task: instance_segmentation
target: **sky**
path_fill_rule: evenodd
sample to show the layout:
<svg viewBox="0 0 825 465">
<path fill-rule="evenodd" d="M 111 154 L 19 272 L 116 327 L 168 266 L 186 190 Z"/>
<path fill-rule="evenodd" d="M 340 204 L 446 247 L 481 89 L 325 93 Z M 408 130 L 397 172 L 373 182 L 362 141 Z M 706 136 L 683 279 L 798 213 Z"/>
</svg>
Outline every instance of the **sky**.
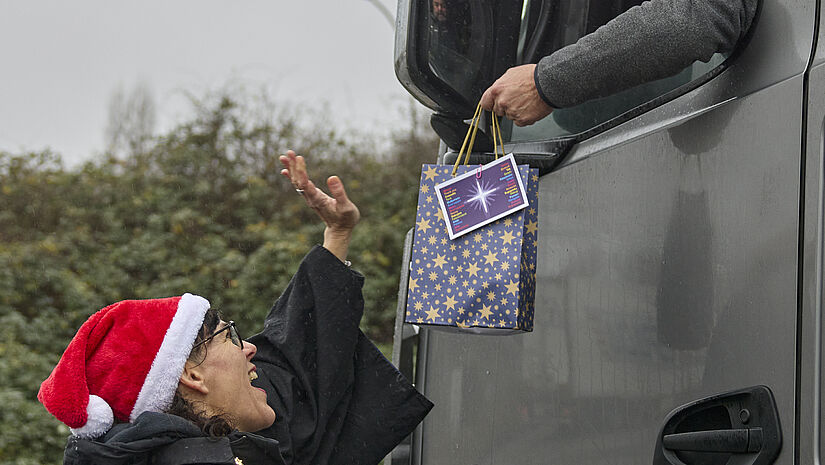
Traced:
<svg viewBox="0 0 825 465">
<path fill-rule="evenodd" d="M 265 87 L 276 102 L 331 108 L 334 123 L 387 135 L 394 125 L 402 124 L 403 109 L 410 103 L 408 95 L 395 78 L 393 66 L 394 28 L 371 1 L 380 2 L 395 15 L 396 6 L 393 0 L 232 0 L 144 0 L 136 3 L 117 0 L 0 0 L 0 150 L 14 153 L 49 148 L 61 154 L 67 163 L 82 161 L 102 152 L 109 100 L 119 87 L 128 93 L 141 82 L 151 90 L 157 109 L 157 132 L 162 132 L 191 115 L 186 93 L 201 96 L 235 82 L 254 89 Z"/>
</svg>

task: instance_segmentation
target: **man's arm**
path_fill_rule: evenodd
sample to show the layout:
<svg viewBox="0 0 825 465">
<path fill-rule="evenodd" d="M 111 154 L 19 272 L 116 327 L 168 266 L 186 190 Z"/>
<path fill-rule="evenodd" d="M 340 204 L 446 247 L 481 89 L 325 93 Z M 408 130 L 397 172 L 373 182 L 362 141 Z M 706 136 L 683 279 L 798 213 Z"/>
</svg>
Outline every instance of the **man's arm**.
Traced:
<svg viewBox="0 0 825 465">
<path fill-rule="evenodd" d="M 481 102 L 484 108 L 506 116 L 519 125 L 531 124 L 549 114 L 552 109 L 578 105 L 588 100 L 606 96 L 646 82 L 674 75 L 697 60 L 708 61 L 714 53 L 731 51 L 745 34 L 753 21 L 759 0 L 650 0 L 628 10 L 592 33 L 540 60 L 538 65 L 524 65 L 510 69 L 485 92 Z"/>
</svg>

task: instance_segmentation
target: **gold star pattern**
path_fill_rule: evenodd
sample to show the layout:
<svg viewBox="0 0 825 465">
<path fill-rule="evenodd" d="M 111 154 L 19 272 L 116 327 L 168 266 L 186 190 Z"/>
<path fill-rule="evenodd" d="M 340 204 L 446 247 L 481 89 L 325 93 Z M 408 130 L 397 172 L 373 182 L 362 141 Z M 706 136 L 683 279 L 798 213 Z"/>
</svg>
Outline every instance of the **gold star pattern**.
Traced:
<svg viewBox="0 0 825 465">
<path fill-rule="evenodd" d="M 506 290 L 507 288 L 507 293 L 510 293 L 516 296 L 519 289 L 519 281 L 513 282 L 511 279 L 510 284 L 505 284 Z"/>
<path fill-rule="evenodd" d="M 455 308 L 455 304 L 458 302 L 450 295 L 448 295 L 447 298 L 444 303 L 445 307 L 446 310 L 450 310 Z"/>
<path fill-rule="evenodd" d="M 504 244 L 511 244 L 515 237 L 512 232 L 513 231 L 507 230 L 506 230 L 504 234 L 500 237 Z"/>
<path fill-rule="evenodd" d="M 423 174 L 427 181 L 434 181 L 436 178 L 437 174 L 437 170 L 435 166 L 431 166 L 423 172 Z"/>
<path fill-rule="evenodd" d="M 429 320 L 435 320 L 436 318 L 440 318 L 439 310 L 437 308 L 431 307 L 430 306 L 430 310 L 426 312 L 428 321 Z"/>
<path fill-rule="evenodd" d="M 417 283 L 417 278 L 410 278 L 409 282 L 409 286 L 408 286 L 410 291 L 415 291 L 419 287 Z"/>
<path fill-rule="evenodd" d="M 429 277 L 430 281 L 435 281 L 437 278 L 437 273 L 435 272 L 430 272 Z"/>
<path fill-rule="evenodd" d="M 431 187 L 427 184 L 425 184 L 421 186 L 421 192 L 426 193 L 430 192 L 429 191 L 429 187 Z"/>
<path fill-rule="evenodd" d="M 419 222 L 417 222 L 418 227 L 418 231 L 426 232 L 428 230 L 427 229 L 431 228 L 429 221 L 422 218 Z"/>
<path fill-rule="evenodd" d="M 495 252 L 491 251 L 484 257 L 485 259 L 485 264 L 493 265 L 496 261 L 499 261 L 496 256 L 497 255 Z"/>
<path fill-rule="evenodd" d="M 414 303 L 414 307 L 416 311 L 418 311 L 422 310 L 423 306 L 423 303 L 419 301 L 417 301 Z"/>
<path fill-rule="evenodd" d="M 486 319 L 488 319 L 491 314 L 492 314 L 491 307 L 492 306 L 484 304 L 479 312 L 481 316 L 481 318 Z"/>
<path fill-rule="evenodd" d="M 537 222 L 534 220 L 525 225 L 526 230 L 526 234 L 536 234 L 537 230 Z"/>
<path fill-rule="evenodd" d="M 476 262 L 472 262 L 468 268 L 467 271 L 470 277 L 471 276 L 478 276 L 478 271 L 481 269 L 478 267 Z"/>
<path fill-rule="evenodd" d="M 443 266 L 446 262 L 445 256 L 441 254 L 437 254 L 437 256 L 434 260 L 433 262 L 434 266 L 438 267 L 442 269 L 443 269 Z"/>
</svg>

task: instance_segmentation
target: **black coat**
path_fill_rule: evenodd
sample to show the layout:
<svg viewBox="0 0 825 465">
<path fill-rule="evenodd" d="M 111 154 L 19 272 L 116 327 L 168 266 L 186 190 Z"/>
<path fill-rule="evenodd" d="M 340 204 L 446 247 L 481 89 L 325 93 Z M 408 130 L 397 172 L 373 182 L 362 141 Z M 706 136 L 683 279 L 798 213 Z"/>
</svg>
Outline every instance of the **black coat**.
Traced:
<svg viewBox="0 0 825 465">
<path fill-rule="evenodd" d="M 200 429 L 185 419 L 164 413 L 144 412 L 134 422 L 117 424 L 99 440 L 88 440 L 70 436 L 64 455 L 64 465 L 236 465 L 240 463 L 247 465 L 265 464 L 284 465 L 277 441 L 251 433 L 235 432 L 226 437 L 212 439 L 204 437 Z"/>
<path fill-rule="evenodd" d="M 249 339 L 259 350 L 253 359 L 259 378 L 252 383 L 266 390 L 268 402 L 276 414 L 275 424 L 254 434 L 237 432 L 218 441 L 207 441 L 194 425 L 180 418 L 164 414 L 144 413 L 133 424 L 117 425 L 99 441 L 69 438 L 64 464 L 81 465 L 92 463 L 105 465 L 194 463 L 213 464 L 234 463 L 236 456 L 246 465 L 259 463 L 297 465 L 376 464 L 416 427 L 432 407 L 360 331 L 359 324 L 363 312 L 362 275 L 350 269 L 323 247 L 316 246 L 305 257 L 291 281 L 266 318 L 263 331 Z M 192 451 L 201 453 L 207 461 L 173 462 Z M 131 456 L 145 461 L 122 461 Z"/>
</svg>

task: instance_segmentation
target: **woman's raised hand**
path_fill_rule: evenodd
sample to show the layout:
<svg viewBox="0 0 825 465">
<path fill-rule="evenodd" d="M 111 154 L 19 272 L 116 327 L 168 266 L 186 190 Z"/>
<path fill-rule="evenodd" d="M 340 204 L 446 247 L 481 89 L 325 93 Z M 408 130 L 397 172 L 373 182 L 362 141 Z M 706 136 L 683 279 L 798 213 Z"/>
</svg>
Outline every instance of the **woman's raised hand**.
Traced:
<svg viewBox="0 0 825 465">
<path fill-rule="evenodd" d="M 327 185 L 332 196 L 328 195 L 315 186 L 308 176 L 304 157 L 296 155 L 294 151 L 289 150 L 286 155 L 279 157 L 284 169 L 280 172 L 288 178 L 298 192 L 302 194 L 307 204 L 314 210 L 326 225 L 324 246 L 344 262 L 346 258 L 346 254 L 352 230 L 360 219 L 360 213 L 356 205 L 348 199 L 343 183 L 337 176 L 332 176 L 327 179 Z"/>
</svg>

